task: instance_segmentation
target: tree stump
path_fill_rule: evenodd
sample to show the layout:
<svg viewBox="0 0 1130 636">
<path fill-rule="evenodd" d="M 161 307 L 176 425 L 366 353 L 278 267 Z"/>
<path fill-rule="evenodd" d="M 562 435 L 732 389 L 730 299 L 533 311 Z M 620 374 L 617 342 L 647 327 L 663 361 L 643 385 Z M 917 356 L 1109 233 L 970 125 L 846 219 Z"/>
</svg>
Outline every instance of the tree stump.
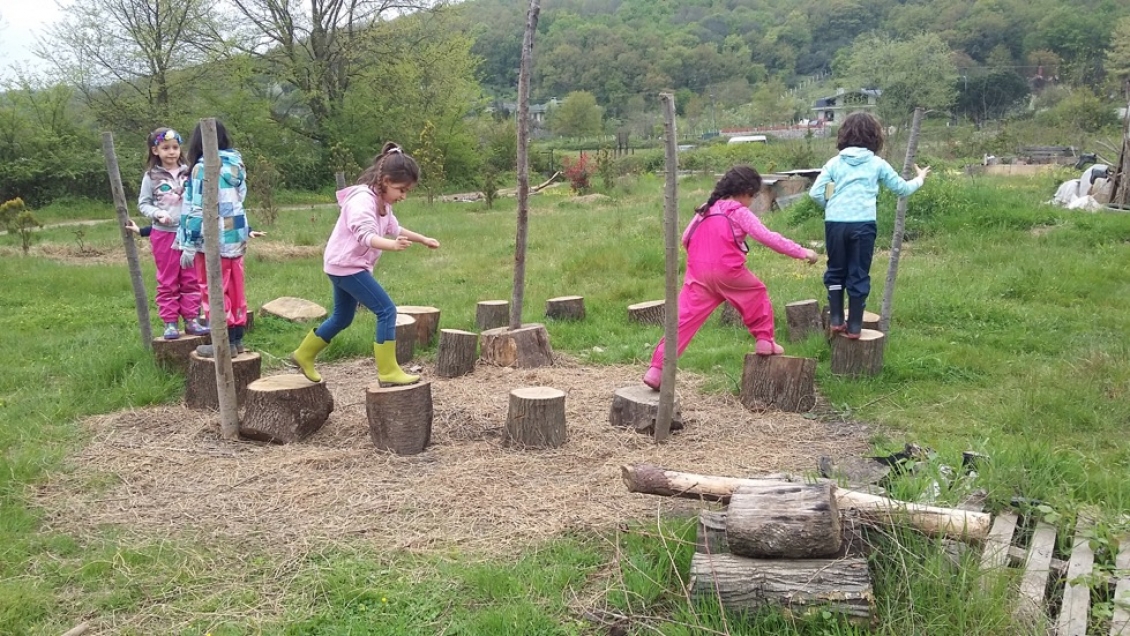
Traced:
<svg viewBox="0 0 1130 636">
<path fill-rule="evenodd" d="M 466 331 L 450 329 L 444 329 L 440 331 L 435 372 L 439 377 L 452 378 L 467 374 L 473 371 L 478 355 L 477 351 L 479 338 L 478 334 Z"/>
<path fill-rule="evenodd" d="M 655 300 L 629 305 L 627 310 L 629 320 L 643 324 L 652 324 L 661 326 L 664 324 L 665 308 L 665 300 Z"/>
<path fill-rule="evenodd" d="M 488 330 L 506 326 L 509 324 L 509 301 L 503 300 L 478 301 L 476 309 L 476 322 L 480 331 Z"/>
<path fill-rule="evenodd" d="M 244 416 L 240 423 L 240 434 L 245 438 L 276 443 L 291 443 L 300 441 L 319 430 L 325 423 L 334 408 L 333 398 L 325 382 L 313 383 L 300 374 L 282 374 L 259 379 L 249 384 L 246 391 Z"/>
<path fill-rule="evenodd" d="M 823 331 L 823 323 L 818 302 L 812 299 L 785 304 L 789 340 L 793 342 L 803 340 L 812 335 Z"/>
<path fill-rule="evenodd" d="M 869 329 L 862 329 L 859 339 L 849 339 L 842 334 L 831 339 L 831 372 L 836 375 L 843 375 L 855 377 L 876 375 L 882 371 L 885 342 L 885 335 L 880 331 Z"/>
<path fill-rule="evenodd" d="M 737 308 L 728 302 L 724 302 L 721 306 L 721 310 L 719 313 L 719 323 L 724 326 L 733 326 L 744 327 L 744 322 L 740 313 Z"/>
<path fill-rule="evenodd" d="M 245 316 L 245 326 L 244 324 L 245 333 L 252 331 L 254 325 L 255 313 L 254 309 L 247 309 Z"/>
<path fill-rule="evenodd" d="M 416 340 L 417 328 L 416 320 L 411 316 L 398 313 L 396 319 L 395 333 L 396 343 L 396 358 L 398 364 L 405 364 L 413 359 Z"/>
<path fill-rule="evenodd" d="M 186 376 L 185 406 L 192 409 L 219 410 L 219 403 L 216 382 L 216 371 L 213 358 L 203 358 L 194 351 L 189 356 L 189 364 Z M 244 402 L 247 387 L 261 376 L 261 358 L 258 353 L 246 352 L 232 357 L 232 365 L 236 394 L 237 406 Z"/>
<path fill-rule="evenodd" d="M 509 407 L 506 425 L 506 438 L 508 445 L 523 448 L 558 448 L 566 441 L 565 393 L 557 389 L 545 387 L 516 388 L 510 392 Z"/>
<path fill-rule="evenodd" d="M 440 310 L 434 307 L 426 306 L 399 306 L 397 309 L 398 313 L 410 316 L 416 320 L 416 347 L 430 347 L 436 336 L 440 319 Z"/>
<path fill-rule="evenodd" d="M 551 319 L 564 320 L 584 320 L 585 314 L 584 296 L 563 296 L 546 300 L 546 317 Z"/>
<path fill-rule="evenodd" d="M 155 361 L 157 365 L 169 372 L 186 374 L 189 366 L 189 357 L 198 345 L 210 344 L 210 337 L 183 335 L 179 338 L 174 340 L 167 340 L 161 337 L 152 339 L 152 349 Z"/>
<path fill-rule="evenodd" d="M 787 356 L 760 356 L 749 352 L 745 357 L 740 394 L 740 402 L 749 409 L 762 410 L 773 408 L 789 412 L 807 412 L 815 406 L 815 375 L 816 359 Z"/>
<path fill-rule="evenodd" d="M 726 537 L 731 552 L 737 555 L 754 558 L 808 559 L 835 556 L 841 549 L 841 529 L 839 512 L 834 493 L 835 486 L 831 483 L 807 484 L 782 482 L 776 485 L 743 486 L 732 495 L 727 512 Z"/>
<path fill-rule="evenodd" d="M 504 327 L 488 330 L 481 333 L 481 358 L 488 363 L 505 367 L 532 368 L 552 365 L 552 351 L 549 341 L 549 337 L 544 325 L 537 323 L 528 323 L 515 330 Z"/>
<path fill-rule="evenodd" d="M 399 455 L 409 455 L 421 453 L 429 445 L 433 418 L 431 382 L 421 382 L 412 385 L 381 388 L 378 382 L 370 385 L 366 392 L 366 410 L 371 440 L 378 449 L 391 451 Z"/>
<path fill-rule="evenodd" d="M 609 418 L 612 425 L 630 428 L 639 433 L 653 434 L 658 411 L 659 397 L 660 393 L 642 385 L 635 385 L 615 390 Z M 676 402 L 672 416 L 671 431 L 684 429 L 685 424 Z"/>
</svg>

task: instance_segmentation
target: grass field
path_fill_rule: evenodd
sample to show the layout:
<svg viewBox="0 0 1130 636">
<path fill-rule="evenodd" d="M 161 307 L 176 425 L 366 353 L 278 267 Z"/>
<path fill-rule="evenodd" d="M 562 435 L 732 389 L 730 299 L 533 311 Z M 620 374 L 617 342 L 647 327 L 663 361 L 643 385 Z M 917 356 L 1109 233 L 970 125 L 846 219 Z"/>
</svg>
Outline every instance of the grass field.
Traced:
<svg viewBox="0 0 1130 636">
<path fill-rule="evenodd" d="M 183 380 L 158 370 L 137 341 L 135 312 L 116 227 L 108 223 L 81 228 L 49 228 L 36 233 L 30 257 L 21 255 L 18 237 L 0 236 L 0 361 L 0 634 L 60 634 L 84 619 L 106 634 L 596 634 L 608 629 L 578 609 L 577 599 L 601 598 L 601 607 L 631 617 L 629 634 L 1015 634 L 1005 588 L 981 593 L 969 557 L 954 567 L 935 541 L 899 534 L 872 561 L 880 621 L 864 629 L 823 614 L 803 621 L 770 614 L 744 618 L 686 600 L 683 589 L 695 527 L 685 519 L 624 519 L 627 530 L 614 536 L 575 534 L 530 546 L 506 560 L 452 550 L 435 555 L 381 552 L 361 542 L 340 541 L 282 555 L 263 546 L 211 541 L 205 536 L 151 536 L 128 527 L 93 527 L 81 534 L 56 531 L 32 495 L 86 441 L 78 421 L 85 416 L 178 401 Z M 1130 216 L 1071 212 L 1045 206 L 1051 179 L 995 180 L 939 175 L 911 200 L 908 244 L 902 260 L 884 372 L 874 379 L 850 381 L 829 374 L 827 346 L 819 337 L 791 345 L 788 353 L 818 358 L 817 382 L 830 416 L 878 425 L 875 449 L 888 452 L 911 440 L 935 449 L 938 459 L 898 484 L 896 496 L 917 499 L 964 449 L 992 457 L 977 479 L 994 511 L 1018 497 L 1039 501 L 1046 518 L 1068 531 L 1080 509 L 1098 511 L 1097 563 L 1109 574 L 1112 547 L 1130 513 L 1130 337 Z M 553 347 L 590 364 L 638 363 L 641 374 L 659 329 L 634 327 L 623 318 L 626 304 L 663 297 L 662 182 L 647 176 L 619 186 L 608 202 L 580 203 L 556 190 L 532 199 L 525 320 L 539 321 L 547 297 L 584 294 L 589 315 L 585 322 L 550 325 Z M 473 329 L 476 301 L 510 297 L 514 238 L 513 200 L 503 200 L 492 211 L 475 204 L 426 204 L 417 198 L 397 207 L 403 225 L 442 240 L 441 251 L 415 249 L 383 258 L 377 276 L 398 303 L 442 306 L 444 328 Z M 301 296 L 329 306 L 330 294 L 317 251 L 336 219 L 335 207 L 285 210 L 247 257 L 248 297 L 253 308 L 277 296 Z M 749 335 L 710 321 L 681 359 L 680 368 L 708 375 L 712 392 L 736 391 Z M 821 271 L 754 246 L 749 265 L 768 285 L 783 327 L 783 303 L 821 295 Z M 248 340 L 274 369 L 303 335 L 301 326 L 266 320 Z M 822 240 L 822 219 L 804 203 L 767 218 L 770 227 L 798 241 Z M 368 356 L 372 336 L 369 326 L 348 329 L 325 354 L 327 361 Z M 105 206 L 83 204 L 43 211 L 42 222 L 113 216 Z M 713 182 L 693 177 L 681 183 L 682 216 L 706 196 Z M 878 307 L 886 265 L 885 239 L 874 264 L 871 309 Z M 1115 601 L 1101 596 L 1091 617 L 1098 631 Z M 882 200 L 880 236 L 889 238 L 894 201 Z M 966 492 L 957 486 L 940 490 L 938 501 L 952 504 Z M 145 262 L 146 283 L 152 295 L 152 264 Z"/>
</svg>

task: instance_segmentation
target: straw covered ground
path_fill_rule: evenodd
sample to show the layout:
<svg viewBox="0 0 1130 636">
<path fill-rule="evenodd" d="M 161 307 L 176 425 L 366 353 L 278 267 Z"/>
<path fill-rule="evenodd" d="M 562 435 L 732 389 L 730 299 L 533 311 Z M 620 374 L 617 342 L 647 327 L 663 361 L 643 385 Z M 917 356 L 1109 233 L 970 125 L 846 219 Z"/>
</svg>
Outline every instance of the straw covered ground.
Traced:
<svg viewBox="0 0 1130 636">
<path fill-rule="evenodd" d="M 368 432 L 363 394 L 376 377 L 371 360 L 358 360 L 319 366 L 335 397 L 335 410 L 321 431 L 299 444 L 226 443 L 218 437 L 218 415 L 175 406 L 127 410 L 85 420 L 90 441 L 37 491 L 49 527 L 78 533 L 107 524 L 143 534 L 164 535 L 180 533 L 251 540 L 278 548 L 312 541 L 365 540 L 383 547 L 422 551 L 457 548 L 494 552 L 571 530 L 598 529 L 664 512 L 691 509 L 699 504 L 628 493 L 620 478 L 620 465 L 645 461 L 678 470 L 733 476 L 813 470 L 816 456 L 857 454 L 866 448 L 867 427 L 856 423 L 830 423 L 793 414 L 748 412 L 733 396 L 700 393 L 701 378 L 680 374 L 679 406 L 689 426 L 659 447 L 648 436 L 610 426 L 608 416 L 614 389 L 638 382 L 642 366 L 584 366 L 559 354 L 553 367 L 522 371 L 481 365 L 470 375 L 454 379 L 437 379 L 429 363 L 421 371 L 433 384 L 434 417 L 432 445 L 421 455 L 402 457 L 374 450 Z M 512 450 L 501 443 L 510 390 L 525 386 L 550 386 L 566 391 L 568 441 L 562 448 L 545 451 Z"/>
</svg>

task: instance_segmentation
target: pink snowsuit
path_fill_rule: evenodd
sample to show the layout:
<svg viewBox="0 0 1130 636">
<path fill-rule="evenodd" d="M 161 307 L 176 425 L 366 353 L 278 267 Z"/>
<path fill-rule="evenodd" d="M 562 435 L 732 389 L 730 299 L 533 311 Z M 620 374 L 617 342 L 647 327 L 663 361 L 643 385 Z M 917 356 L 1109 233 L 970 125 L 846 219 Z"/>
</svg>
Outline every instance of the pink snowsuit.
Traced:
<svg viewBox="0 0 1130 636">
<path fill-rule="evenodd" d="M 157 282 L 156 302 L 161 320 L 166 323 L 176 323 L 181 316 L 186 325 L 198 315 L 201 301 L 200 282 L 194 269 L 180 267 L 181 252 L 175 245 L 176 234 L 179 222 L 188 170 L 187 166 L 179 166 L 172 172 L 158 165 L 146 171 L 139 192 L 138 208 L 141 213 L 153 222 L 150 237 L 152 252 L 155 261 Z M 162 223 L 156 218 L 163 213 L 168 216 L 170 223 Z"/>
<path fill-rule="evenodd" d="M 677 353 L 681 356 L 688 344 L 710 315 L 721 304 L 728 301 L 738 309 L 749 332 L 757 340 L 774 341 L 774 321 L 772 305 L 765 286 L 745 265 L 744 239 L 749 236 L 778 253 L 798 259 L 806 258 L 805 248 L 765 227 L 757 216 L 740 203 L 730 199 L 718 200 L 704 215 L 696 214 L 685 231 L 682 240 L 688 254 L 684 284 L 678 299 L 678 332 Z M 653 368 L 662 368 L 664 342 L 661 338 L 650 361 Z"/>
</svg>

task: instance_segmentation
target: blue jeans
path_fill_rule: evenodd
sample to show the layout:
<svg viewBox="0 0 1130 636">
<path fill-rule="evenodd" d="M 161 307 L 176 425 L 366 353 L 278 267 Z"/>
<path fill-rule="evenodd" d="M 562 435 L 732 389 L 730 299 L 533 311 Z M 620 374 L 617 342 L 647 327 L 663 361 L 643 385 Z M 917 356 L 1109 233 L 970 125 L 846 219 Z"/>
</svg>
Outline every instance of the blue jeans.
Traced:
<svg viewBox="0 0 1130 636">
<path fill-rule="evenodd" d="M 831 290 L 835 290 L 838 286 L 846 291 L 849 298 L 866 298 L 870 292 L 870 270 L 877 231 L 876 222 L 825 222 L 827 268 L 824 277 L 824 285 Z"/>
<path fill-rule="evenodd" d="M 379 344 L 395 339 L 397 309 L 390 297 L 370 273 L 366 271 L 346 276 L 327 275 L 333 285 L 334 299 L 334 307 L 331 316 L 315 330 L 315 334 L 327 343 L 353 322 L 358 302 L 373 312 L 376 318 L 375 342 Z"/>
</svg>

